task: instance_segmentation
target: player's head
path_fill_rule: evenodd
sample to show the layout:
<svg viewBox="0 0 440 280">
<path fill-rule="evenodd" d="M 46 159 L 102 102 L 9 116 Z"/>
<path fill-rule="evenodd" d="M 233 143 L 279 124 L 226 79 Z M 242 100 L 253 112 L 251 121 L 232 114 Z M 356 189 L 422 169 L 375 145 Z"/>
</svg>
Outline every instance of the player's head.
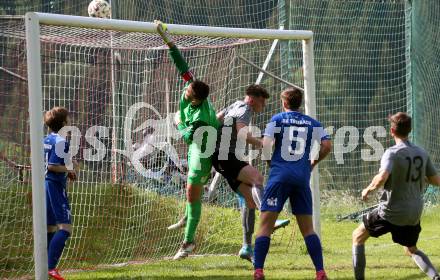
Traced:
<svg viewBox="0 0 440 280">
<path fill-rule="evenodd" d="M 48 126 L 50 130 L 54 132 L 58 132 L 61 128 L 68 124 L 69 120 L 69 113 L 67 109 L 63 107 L 53 107 L 52 109 L 44 113 L 44 124 Z"/>
<path fill-rule="evenodd" d="M 412 128 L 411 122 L 411 118 L 407 113 L 401 112 L 396 113 L 396 114 L 389 116 L 391 134 L 393 137 L 404 138 L 402 139 L 407 138 Z"/>
<path fill-rule="evenodd" d="M 210 90 L 208 85 L 201 81 L 197 80 L 192 82 L 191 83 L 188 87 L 185 95 L 186 99 L 190 101 L 192 106 L 197 106 L 201 104 L 208 96 Z"/>
<path fill-rule="evenodd" d="M 282 91 L 280 96 L 282 101 L 283 108 L 289 110 L 294 110 L 294 111 L 298 110 L 301 106 L 303 99 L 303 94 L 301 90 L 300 89 L 291 87 L 292 88 L 288 88 L 283 91 Z"/>
<path fill-rule="evenodd" d="M 246 102 L 249 104 L 253 111 L 258 113 L 263 111 L 265 106 L 266 101 L 269 97 L 267 90 L 263 87 L 259 85 L 250 85 L 246 90 Z"/>
</svg>

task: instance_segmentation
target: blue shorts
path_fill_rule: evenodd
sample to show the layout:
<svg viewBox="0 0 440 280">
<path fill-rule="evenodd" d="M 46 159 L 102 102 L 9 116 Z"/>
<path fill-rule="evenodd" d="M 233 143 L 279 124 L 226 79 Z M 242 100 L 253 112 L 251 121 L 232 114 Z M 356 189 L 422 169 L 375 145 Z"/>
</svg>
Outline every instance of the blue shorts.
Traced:
<svg viewBox="0 0 440 280">
<path fill-rule="evenodd" d="M 263 202 L 262 201 L 261 211 L 281 212 L 287 199 L 289 199 L 292 207 L 292 214 L 297 215 L 312 215 L 313 213 L 312 195 L 311 193 L 310 184 L 308 183 L 300 185 L 296 185 L 291 183 L 269 182 L 264 191 Z"/>
<path fill-rule="evenodd" d="M 47 226 L 48 225 L 67 224 L 71 224 L 71 213 L 69 204 L 67 196 L 66 186 L 57 182 L 49 180 L 45 180 L 46 200 Z"/>
</svg>

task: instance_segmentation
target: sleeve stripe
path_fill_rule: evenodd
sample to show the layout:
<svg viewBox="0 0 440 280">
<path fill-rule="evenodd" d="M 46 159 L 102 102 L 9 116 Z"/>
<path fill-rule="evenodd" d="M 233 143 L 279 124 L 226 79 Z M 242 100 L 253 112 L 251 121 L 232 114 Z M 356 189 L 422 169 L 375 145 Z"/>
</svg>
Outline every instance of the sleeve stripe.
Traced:
<svg viewBox="0 0 440 280">
<path fill-rule="evenodd" d="M 188 71 L 184 73 L 183 72 L 182 77 L 185 82 L 192 81 L 193 79 L 193 75 L 191 71 Z"/>
</svg>

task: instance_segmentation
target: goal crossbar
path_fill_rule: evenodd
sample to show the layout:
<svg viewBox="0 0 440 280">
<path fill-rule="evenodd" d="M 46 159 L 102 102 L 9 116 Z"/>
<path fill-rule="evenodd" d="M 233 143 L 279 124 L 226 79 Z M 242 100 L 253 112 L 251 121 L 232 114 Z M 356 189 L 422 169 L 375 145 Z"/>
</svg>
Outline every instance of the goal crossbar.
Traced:
<svg viewBox="0 0 440 280">
<path fill-rule="evenodd" d="M 305 30 L 291 30 L 269 29 L 232 28 L 220 27 L 184 25 L 172 24 L 167 24 L 168 32 L 172 35 L 207 36 L 212 37 L 235 38 L 258 39 L 263 39 L 272 40 L 276 39 L 285 40 L 307 40 L 313 38 L 313 32 Z M 26 14 L 26 19 L 32 14 L 35 19 L 39 21 L 40 24 L 62 26 L 79 27 L 130 32 L 135 32 L 156 33 L 156 27 L 154 23 L 148 22 L 141 22 L 125 20 L 105 19 L 77 16 L 32 12 Z"/>
<path fill-rule="evenodd" d="M 43 148 L 42 140 L 44 136 L 42 127 L 43 119 L 42 115 L 43 107 L 42 73 L 40 48 L 40 24 L 47 25 L 98 29 L 131 32 L 156 33 L 155 23 L 123 20 L 103 19 L 75 16 L 30 12 L 25 15 L 28 76 L 29 109 L 31 152 L 32 184 L 32 192 L 34 243 L 35 279 L 47 279 L 46 210 L 44 183 Z M 304 91 L 305 113 L 316 118 L 315 85 L 315 79 L 313 53 L 313 32 L 300 30 L 258 29 L 234 28 L 168 24 L 168 30 L 171 35 L 179 35 L 212 37 L 258 39 L 265 40 L 302 40 L 304 76 Z M 314 222 L 315 230 L 320 233 L 319 212 L 319 190 L 318 171 L 315 167 L 311 180 L 314 209 Z"/>
</svg>

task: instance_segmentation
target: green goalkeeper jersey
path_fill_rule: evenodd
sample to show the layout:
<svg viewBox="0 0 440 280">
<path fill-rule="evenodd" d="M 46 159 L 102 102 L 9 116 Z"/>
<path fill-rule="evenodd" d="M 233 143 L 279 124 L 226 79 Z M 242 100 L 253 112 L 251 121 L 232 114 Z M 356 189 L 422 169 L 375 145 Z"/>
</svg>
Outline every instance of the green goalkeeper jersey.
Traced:
<svg viewBox="0 0 440 280">
<path fill-rule="evenodd" d="M 207 99 L 203 101 L 200 105 L 196 106 L 192 106 L 190 101 L 185 99 L 185 93 L 190 83 L 189 80 L 186 84 L 181 96 L 179 105 L 180 109 L 180 118 L 181 122 L 178 128 L 182 135 L 184 140 L 190 147 L 190 152 L 201 151 L 202 147 L 198 147 L 193 141 L 194 132 L 200 127 L 205 126 L 211 126 L 217 130 L 219 126 L 219 123 L 216 117 L 216 113 L 211 103 Z M 202 142 L 205 146 L 207 142 L 207 136 L 205 134 Z M 216 135 L 211 135 L 212 139 L 216 139 Z M 203 151 L 205 148 L 203 146 Z"/>
<path fill-rule="evenodd" d="M 194 132 L 201 126 L 210 126 L 218 129 L 219 125 L 214 108 L 207 98 L 200 104 L 196 106 L 192 106 L 190 101 L 185 99 L 185 95 L 187 88 L 193 80 L 193 77 L 185 60 L 176 46 L 172 46 L 169 50 L 170 55 L 180 74 L 182 76 L 186 83 L 180 99 L 179 110 L 180 108 L 180 118 L 181 122 L 178 128 L 183 137 L 184 141 L 190 146 L 190 153 L 197 152 L 195 151 L 201 152 L 202 148 L 197 146 L 193 141 Z M 206 134 L 202 142 L 204 146 L 207 141 L 207 137 Z"/>
</svg>

